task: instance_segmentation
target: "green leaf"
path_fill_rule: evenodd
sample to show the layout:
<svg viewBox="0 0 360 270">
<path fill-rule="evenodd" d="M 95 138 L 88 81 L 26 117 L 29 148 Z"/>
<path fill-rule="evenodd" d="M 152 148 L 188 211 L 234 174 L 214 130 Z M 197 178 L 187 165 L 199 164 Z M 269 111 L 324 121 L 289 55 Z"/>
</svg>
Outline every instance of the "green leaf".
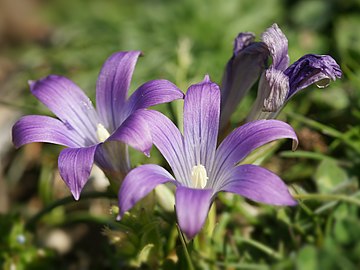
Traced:
<svg viewBox="0 0 360 270">
<path fill-rule="evenodd" d="M 345 181 L 349 181 L 347 173 L 343 169 L 339 167 L 336 161 L 329 159 L 324 159 L 319 165 L 315 173 L 314 177 L 318 187 L 320 193 L 327 193 L 333 191 L 336 186 Z"/>
<path fill-rule="evenodd" d="M 296 269 L 299 270 L 311 270 L 320 269 L 318 268 L 317 255 L 317 251 L 315 247 L 313 246 L 304 246 L 306 247 L 302 248 L 298 254 L 296 261 Z"/>
</svg>

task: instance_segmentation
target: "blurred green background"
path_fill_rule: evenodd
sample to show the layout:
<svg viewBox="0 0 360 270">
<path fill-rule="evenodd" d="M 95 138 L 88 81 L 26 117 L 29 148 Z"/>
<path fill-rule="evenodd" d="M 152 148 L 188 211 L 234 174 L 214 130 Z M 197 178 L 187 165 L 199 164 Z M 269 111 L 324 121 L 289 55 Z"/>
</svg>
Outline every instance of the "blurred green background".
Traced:
<svg viewBox="0 0 360 270">
<path fill-rule="evenodd" d="M 75 1 L 57 0 L 0 0 L 0 215 L 0 262 L 7 269 L 75 269 L 129 269 L 139 267 L 150 269 L 157 267 L 172 269 L 187 269 L 184 265 L 172 258 L 180 258 L 176 242 L 161 251 L 164 260 L 154 264 L 138 252 L 142 247 L 135 245 L 135 251 L 123 255 L 130 246 L 113 244 L 116 232 L 109 229 L 118 226 L 108 211 L 117 200 L 97 199 L 63 204 L 35 221 L 30 219 L 38 212 L 69 194 L 57 173 L 57 156 L 61 147 L 50 145 L 32 144 L 15 151 L 11 143 L 11 127 L 22 114 L 52 114 L 30 94 L 27 82 L 51 74 L 65 75 L 74 81 L 94 100 L 97 75 L 105 59 L 114 51 L 141 50 L 144 54 L 137 64 L 131 86 L 132 91 L 147 80 L 162 78 L 174 81 L 184 92 L 190 84 L 198 82 L 208 73 L 214 82 L 220 83 L 224 67 L 232 54 L 233 39 L 240 32 L 253 31 L 259 39 L 261 33 L 273 23 L 277 23 L 288 38 L 291 63 L 306 53 L 328 54 L 334 57 L 343 70 L 343 78 L 324 89 L 318 89 L 314 86 L 298 94 L 287 106 L 279 117 L 293 125 L 299 137 L 300 146 L 297 152 L 289 152 L 288 143 L 280 149 L 264 164 L 302 192 L 329 194 L 344 194 L 355 199 L 359 195 L 360 149 L 360 0 L 311 0 L 307 1 L 273 0 L 189 0 L 177 1 L 155 0 L 79 0 Z M 197 247 L 200 251 L 194 255 L 200 268 L 207 269 L 360 269 L 360 230 L 359 207 L 351 203 L 318 199 L 305 202 L 295 209 L 279 209 L 251 204 L 243 199 L 223 196 L 219 201 L 218 225 L 216 233 L 208 238 L 208 249 Z M 231 119 L 236 123 L 246 115 L 257 93 L 254 88 Z M 159 160 L 159 156 L 155 151 L 150 161 L 137 153 L 133 153 L 133 165 Z M 101 173 L 96 171 L 93 178 L 102 178 Z"/>
</svg>

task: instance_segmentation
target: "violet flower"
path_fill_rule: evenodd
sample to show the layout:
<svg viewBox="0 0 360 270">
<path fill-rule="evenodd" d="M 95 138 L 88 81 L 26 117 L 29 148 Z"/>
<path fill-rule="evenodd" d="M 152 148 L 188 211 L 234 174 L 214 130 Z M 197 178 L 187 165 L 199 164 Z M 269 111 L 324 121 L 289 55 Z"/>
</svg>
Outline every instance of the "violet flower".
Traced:
<svg viewBox="0 0 360 270">
<path fill-rule="evenodd" d="M 234 47 L 234 55 L 229 61 L 225 70 L 222 83 L 222 102 L 221 128 L 225 127 L 240 101 L 245 95 L 256 81 L 259 75 L 262 74 L 260 80 L 258 88 L 258 95 L 251 112 L 247 117 L 247 121 L 258 119 L 271 119 L 276 117 L 289 99 L 299 91 L 315 83 L 321 88 L 326 87 L 330 81 L 341 77 L 342 73 L 339 66 L 331 56 L 310 54 L 303 56 L 289 67 L 288 45 L 288 41 L 286 37 L 277 25 L 275 23 L 262 34 L 262 42 L 254 42 L 255 35 L 248 33 L 240 33 L 235 40 Z M 272 64 L 265 70 L 265 62 L 270 55 L 272 59 Z"/>
<path fill-rule="evenodd" d="M 95 110 L 90 100 L 78 86 L 70 80 L 61 76 L 51 75 L 38 81 L 29 81 L 30 89 L 33 95 L 45 105 L 56 115 L 58 119 L 46 116 L 32 115 L 22 117 L 13 127 L 13 141 L 16 147 L 33 142 L 45 142 L 57 144 L 69 147 L 61 151 L 58 161 L 59 172 L 75 199 L 79 199 L 80 193 L 88 179 L 94 161 L 104 170 L 114 170 L 123 175 L 129 171 L 130 167 L 126 144 L 148 155 L 152 145 L 152 138 L 146 121 L 143 116 L 147 107 L 176 99 L 183 98 L 183 93 L 173 84 L 166 80 L 156 80 L 147 82 L 142 85 L 127 99 L 127 95 L 131 79 L 140 51 L 116 52 L 108 58 L 101 69 L 96 86 L 96 96 L 97 110 Z"/>
<path fill-rule="evenodd" d="M 305 55 L 290 66 L 289 67 L 288 45 L 288 41 L 286 37 L 277 25 L 278 24 L 274 24 L 262 34 L 262 41 L 267 45 L 272 59 L 272 63 L 269 68 L 264 71 L 259 82 L 258 95 L 253 107 L 246 121 L 258 119 L 268 119 L 275 118 L 289 99 L 299 91 L 315 83 L 319 88 L 323 88 L 329 85 L 330 81 L 334 81 L 343 75 L 339 66 L 331 56 L 310 54 Z"/>
<path fill-rule="evenodd" d="M 193 238 L 201 229 L 205 221 L 210 207 L 217 194 L 222 191 L 235 193 L 258 202 L 276 205 L 293 205 L 297 203 L 290 194 L 287 187 L 277 175 L 263 168 L 249 164 L 237 166 L 251 151 L 271 141 L 283 138 L 292 138 L 296 148 L 297 138 L 295 132 L 287 123 L 275 120 L 261 120 L 248 123 L 236 129 L 217 147 L 220 107 L 220 88 L 206 76 L 203 82 L 190 86 L 186 94 L 184 104 L 184 136 L 178 129 L 167 117 L 156 111 L 147 111 L 147 118 L 151 127 L 154 145 L 158 148 L 171 167 L 174 177 L 162 167 L 152 164 L 142 165 L 130 171 L 124 180 L 118 194 L 120 211 L 119 219 L 140 200 L 158 185 L 168 182 L 173 183 L 176 187 L 175 199 L 177 218 L 180 227 L 189 239 Z"/>
<path fill-rule="evenodd" d="M 239 33 L 239 34 L 234 41 L 233 55 L 226 65 L 222 80 L 221 90 L 221 104 L 220 127 L 220 131 L 224 130 L 237 106 L 248 92 L 252 86 L 258 79 L 264 69 L 269 53 L 266 45 L 262 42 L 255 42 L 255 35 L 249 32 Z"/>
</svg>

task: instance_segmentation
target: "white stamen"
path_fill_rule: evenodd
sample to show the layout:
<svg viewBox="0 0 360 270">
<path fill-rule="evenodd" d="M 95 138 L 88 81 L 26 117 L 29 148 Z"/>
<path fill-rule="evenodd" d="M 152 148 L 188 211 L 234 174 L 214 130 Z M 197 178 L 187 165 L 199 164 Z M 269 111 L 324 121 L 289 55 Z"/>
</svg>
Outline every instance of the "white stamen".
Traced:
<svg viewBox="0 0 360 270">
<path fill-rule="evenodd" d="M 206 186 L 207 182 L 208 179 L 206 170 L 204 166 L 200 164 L 193 167 L 191 173 L 191 177 L 192 183 L 194 188 L 199 188 L 203 189 Z"/>
<path fill-rule="evenodd" d="M 100 123 L 97 126 L 97 137 L 99 141 L 100 142 L 104 142 L 110 135 L 110 134 L 106 128 Z"/>
</svg>

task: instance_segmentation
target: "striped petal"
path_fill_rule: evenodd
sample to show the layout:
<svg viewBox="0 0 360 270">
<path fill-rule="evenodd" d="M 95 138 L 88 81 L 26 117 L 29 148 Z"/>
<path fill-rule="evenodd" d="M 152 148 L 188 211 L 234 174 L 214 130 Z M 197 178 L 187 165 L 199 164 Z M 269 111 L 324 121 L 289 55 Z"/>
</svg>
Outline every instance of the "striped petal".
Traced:
<svg viewBox="0 0 360 270">
<path fill-rule="evenodd" d="M 258 166 L 248 164 L 246 165 L 242 165 L 235 168 L 231 171 L 231 175 L 225 180 L 217 190 L 217 192 L 221 191 L 232 192 L 257 202 L 274 205 L 295 205 L 297 204 L 296 200 L 292 197 L 283 181 L 275 174 L 270 171 Z"/>
<path fill-rule="evenodd" d="M 199 233 L 205 222 L 207 217 L 208 212 L 212 202 L 212 193 L 213 193 L 211 189 L 196 189 L 179 186 L 176 190 L 176 196 L 175 200 L 176 206 L 176 211 L 178 222 L 180 229 L 184 232 L 188 239 L 192 239 L 197 233 Z"/>
<path fill-rule="evenodd" d="M 214 160 L 219 126 L 220 102 L 220 88 L 206 76 L 203 82 L 190 86 L 186 94 L 184 102 L 184 139 L 186 155 L 190 168 L 196 165 L 203 165 L 207 170 L 211 169 Z"/>
<path fill-rule="evenodd" d="M 115 53 L 108 58 L 101 69 L 97 82 L 96 89 L 96 106 L 103 124 L 112 132 L 120 125 L 123 119 L 123 115 L 122 111 L 125 103 L 128 91 L 135 66 L 139 56 L 141 55 L 141 51 L 130 51 L 126 52 L 119 52 Z"/>
<path fill-rule="evenodd" d="M 221 108 L 220 129 L 223 130 L 229 122 L 231 116 L 243 98 L 248 92 L 252 86 L 258 79 L 265 67 L 266 59 L 268 58 L 269 52 L 264 42 L 254 42 L 254 35 L 250 33 L 240 33 L 234 43 L 234 54 L 227 64 L 223 75 L 221 87 Z"/>
<path fill-rule="evenodd" d="M 299 91 L 311 85 L 312 84 L 316 83 L 319 88 L 323 88 L 329 85 L 331 80 L 335 81 L 337 78 L 341 78 L 342 72 L 339 66 L 336 62 L 331 56 L 325 55 L 319 55 L 309 54 L 302 57 L 283 72 L 289 77 L 290 89 L 286 99 L 290 98 Z"/>
<path fill-rule="evenodd" d="M 272 68 L 283 71 L 289 66 L 288 45 L 288 41 L 286 37 L 277 24 L 273 24 L 272 26 L 265 31 L 262 35 L 262 40 L 267 46 L 270 52 L 271 56 L 273 60 L 272 63 Z"/>
<path fill-rule="evenodd" d="M 250 152 L 263 145 L 272 141 L 285 138 L 289 138 L 293 140 L 293 148 L 296 148 L 297 144 L 297 137 L 291 126 L 284 122 L 276 120 L 260 120 L 256 121 L 250 122 L 236 129 L 223 140 L 216 152 L 216 167 L 213 174 L 210 178 L 219 180 L 224 178 L 227 173 L 229 173 L 229 168 L 231 168 L 246 157 Z"/>
<path fill-rule="evenodd" d="M 60 174 L 62 178 L 65 182 L 69 188 L 74 198 L 78 200 L 81 192 L 84 186 L 87 182 L 90 175 L 91 171 L 94 161 L 94 156 L 98 145 L 88 147 L 84 148 L 67 148 L 61 151 L 58 160 L 58 165 Z"/>
<path fill-rule="evenodd" d="M 143 198 L 153 190 L 157 185 L 162 184 L 168 182 L 172 182 L 176 183 L 173 177 L 166 170 L 161 167 L 157 165 L 150 164 L 146 164 L 138 167 L 130 171 L 125 178 L 122 184 L 118 194 L 120 212 L 118 218 L 119 220 L 123 216 L 125 212 L 129 211 L 137 202 Z"/>
<path fill-rule="evenodd" d="M 139 151 L 144 152 L 145 155 L 149 156 L 152 145 L 152 138 L 151 133 L 146 117 L 146 112 L 143 108 L 142 110 L 138 110 L 131 114 L 120 126 L 106 141 L 110 141 L 117 140 L 129 145 Z"/>
<path fill-rule="evenodd" d="M 36 82 L 30 81 L 30 87 L 32 94 L 50 109 L 68 128 L 76 130 L 86 143 L 84 145 L 91 145 L 97 142 L 96 133 L 96 126 L 99 122 L 97 114 L 90 100 L 79 87 L 70 80 L 61 76 L 51 75 Z"/>
<path fill-rule="evenodd" d="M 128 115 L 135 111 L 139 109 L 144 109 L 155 105 L 173 101 L 177 99 L 183 99 L 184 95 L 174 84 L 169 81 L 165 80 L 154 80 L 145 83 L 141 86 L 132 94 L 127 103 L 127 107 L 126 111 Z"/>
<path fill-rule="evenodd" d="M 266 119 L 271 119 L 276 117 L 279 112 L 286 102 L 286 97 L 289 91 L 289 79 L 282 71 L 272 68 L 268 68 L 262 75 L 259 83 L 257 97 L 249 114 L 246 120 L 248 122 L 255 120 Z"/>
<path fill-rule="evenodd" d="M 54 118 L 45 116 L 33 115 L 29 115 L 21 118 L 17 121 L 13 127 L 12 132 L 13 144 L 17 147 L 30 143 L 35 142 L 44 142 L 57 144 L 62 145 L 69 147 L 78 147 L 84 144 L 82 137 L 77 134 L 74 130 L 69 128 L 62 122 Z"/>
<path fill-rule="evenodd" d="M 152 139 L 154 144 L 158 149 L 164 157 L 170 166 L 174 174 L 176 180 L 179 181 L 185 185 L 190 185 L 190 179 L 186 177 L 191 169 L 189 166 L 189 164 L 184 152 L 183 137 L 179 130 L 172 121 L 162 114 L 156 111 L 148 110 L 145 114 L 147 122 L 151 130 Z"/>
</svg>

